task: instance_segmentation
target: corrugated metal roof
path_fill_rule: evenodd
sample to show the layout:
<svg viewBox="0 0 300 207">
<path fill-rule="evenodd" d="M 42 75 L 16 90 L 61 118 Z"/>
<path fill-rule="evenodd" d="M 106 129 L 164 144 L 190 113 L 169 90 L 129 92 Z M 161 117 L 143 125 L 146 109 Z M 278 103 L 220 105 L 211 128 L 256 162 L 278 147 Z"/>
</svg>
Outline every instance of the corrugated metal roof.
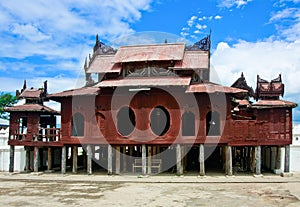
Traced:
<svg viewBox="0 0 300 207">
<path fill-rule="evenodd" d="M 247 93 L 247 91 L 245 90 L 231 87 L 223 86 L 213 83 L 208 82 L 210 83 L 205 83 L 195 84 L 191 85 L 187 88 L 186 93 L 214 93 L 218 92 L 235 94 L 240 93 Z"/>
<path fill-rule="evenodd" d="M 114 64 L 114 55 L 97 55 L 90 65 L 88 69 L 87 70 L 88 73 L 120 73 L 121 69 L 121 65 L 117 64 Z"/>
<path fill-rule="evenodd" d="M 5 111 L 10 112 L 20 112 L 24 111 L 31 112 L 41 112 L 45 113 L 46 112 L 52 114 L 59 114 L 59 112 L 55 110 L 54 110 L 49 107 L 43 105 L 37 104 L 23 104 L 25 105 L 21 105 L 10 107 L 5 108 Z"/>
<path fill-rule="evenodd" d="M 97 95 L 99 93 L 100 89 L 95 87 L 85 87 L 81 88 L 68 90 L 61 92 L 48 95 L 49 98 L 64 97 L 78 96 L 87 95 Z"/>
<path fill-rule="evenodd" d="M 209 52 L 207 51 L 185 51 L 184 56 L 182 61 L 178 61 L 176 62 L 174 67 L 172 67 L 176 70 L 177 69 L 193 69 L 208 68 L 209 66 Z"/>
<path fill-rule="evenodd" d="M 40 98 L 41 95 L 43 91 L 42 89 L 25 89 L 20 95 L 19 97 L 24 98 Z"/>
<path fill-rule="evenodd" d="M 190 84 L 191 78 L 189 77 L 146 77 L 142 78 L 130 78 L 120 79 L 108 80 L 104 80 L 96 85 L 94 86 L 97 87 L 116 87 L 135 86 L 187 86 Z"/>
<path fill-rule="evenodd" d="M 127 46 L 123 46 L 119 48 L 115 56 L 115 62 L 117 63 L 132 62 L 151 61 L 172 60 L 182 60 L 183 58 L 185 48 L 185 44 L 183 43 L 178 43 L 174 44 L 170 44 L 150 45 L 145 45 Z"/>
<path fill-rule="evenodd" d="M 297 107 L 297 103 L 292 102 L 283 100 L 259 100 L 259 101 L 253 104 L 252 107 L 253 108 L 266 108 L 283 107 L 293 107 L 291 108 Z"/>
</svg>

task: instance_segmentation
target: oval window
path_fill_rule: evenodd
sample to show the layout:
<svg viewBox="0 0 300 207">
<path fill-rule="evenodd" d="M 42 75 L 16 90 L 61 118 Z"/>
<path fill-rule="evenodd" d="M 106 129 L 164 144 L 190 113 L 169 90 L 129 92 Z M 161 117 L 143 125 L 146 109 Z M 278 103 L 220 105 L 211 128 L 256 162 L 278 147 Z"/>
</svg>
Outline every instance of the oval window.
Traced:
<svg viewBox="0 0 300 207">
<path fill-rule="evenodd" d="M 153 132 L 155 134 L 158 136 L 162 136 L 163 135 L 169 130 L 170 126 L 170 117 L 169 113 L 164 107 L 160 106 L 158 106 L 153 109 L 150 116 L 150 125 Z"/>
<path fill-rule="evenodd" d="M 127 136 L 132 133 L 134 129 L 136 124 L 134 111 L 129 107 L 124 107 L 120 109 L 117 115 L 117 128 L 119 132 L 122 136 Z"/>
</svg>

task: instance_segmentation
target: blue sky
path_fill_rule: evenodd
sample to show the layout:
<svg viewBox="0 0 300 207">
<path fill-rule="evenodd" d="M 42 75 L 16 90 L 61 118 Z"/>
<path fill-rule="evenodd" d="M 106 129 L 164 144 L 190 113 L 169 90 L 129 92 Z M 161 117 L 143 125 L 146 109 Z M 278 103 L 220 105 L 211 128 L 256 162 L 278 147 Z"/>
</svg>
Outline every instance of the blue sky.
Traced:
<svg viewBox="0 0 300 207">
<path fill-rule="evenodd" d="M 183 1 L 177 0 L 104 0 L 100 1 L 90 0 L 57 0 L 47 1 L 37 0 L 33 1 L 20 0 L 0 1 L 0 91 L 11 92 L 21 88 L 25 78 L 28 86 L 41 87 L 44 80 L 48 80 L 48 86 L 51 93 L 76 87 L 81 84 L 79 76 L 81 72 L 84 60 L 92 50 L 96 34 L 99 34 L 101 40 L 106 43 L 116 45 L 121 42 L 125 44 L 135 42 L 163 42 L 166 38 L 171 42 L 173 37 L 184 38 L 193 43 L 207 35 L 212 29 L 212 49 L 211 54 L 212 80 L 227 85 L 231 85 L 243 71 L 249 84 L 255 89 L 257 74 L 268 80 L 275 78 L 281 73 L 286 87 L 283 99 L 300 102 L 300 94 L 297 82 L 300 74 L 300 0 L 187 0 Z M 300 120 L 300 112 L 298 108 L 294 110 L 294 120 Z M 158 34 L 155 40 L 151 39 L 152 34 Z"/>
</svg>

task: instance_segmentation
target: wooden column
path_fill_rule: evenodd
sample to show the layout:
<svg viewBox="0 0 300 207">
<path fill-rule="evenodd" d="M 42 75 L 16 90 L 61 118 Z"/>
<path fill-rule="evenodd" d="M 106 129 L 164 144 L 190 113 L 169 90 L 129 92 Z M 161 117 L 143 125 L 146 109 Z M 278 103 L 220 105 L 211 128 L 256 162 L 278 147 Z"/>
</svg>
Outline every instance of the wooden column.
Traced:
<svg viewBox="0 0 300 207">
<path fill-rule="evenodd" d="M 281 162 L 280 158 L 281 160 L 281 150 L 279 146 L 277 146 L 276 149 L 276 158 L 275 165 L 275 169 L 278 169 L 276 170 L 280 169 L 281 164 L 280 160 Z"/>
<path fill-rule="evenodd" d="M 153 158 L 156 158 L 157 151 L 156 150 L 156 146 L 153 146 L 152 149 L 153 154 L 152 152 Z"/>
<path fill-rule="evenodd" d="M 273 170 L 277 168 L 275 168 L 276 166 L 276 149 L 278 148 L 274 147 L 271 147 L 271 157 L 270 155 L 271 159 L 270 157 L 271 161 L 270 168 L 273 172 Z"/>
<path fill-rule="evenodd" d="M 14 172 L 14 161 L 15 147 L 14 145 L 10 145 L 10 161 L 9 168 L 9 172 Z"/>
<path fill-rule="evenodd" d="M 72 173 L 77 173 L 78 161 L 78 148 L 77 146 L 73 146 L 73 160 L 72 169 Z"/>
<path fill-rule="evenodd" d="M 285 165 L 284 169 L 284 172 L 288 172 L 286 173 L 290 172 L 290 145 L 286 145 L 285 148 L 285 163 L 284 167 Z"/>
<path fill-rule="evenodd" d="M 25 147 L 26 156 L 25 165 L 25 170 L 26 172 L 30 172 L 31 171 L 30 168 L 30 147 Z"/>
<path fill-rule="evenodd" d="M 205 165 L 204 150 L 204 144 L 200 144 L 199 149 L 199 159 L 200 169 L 200 173 L 199 171 L 200 176 L 204 176 L 205 174 Z"/>
<path fill-rule="evenodd" d="M 87 146 L 87 174 L 90 175 L 92 174 L 92 158 L 93 154 L 92 151 L 92 147 L 89 143 Z"/>
<path fill-rule="evenodd" d="M 281 172 L 284 172 L 285 166 L 285 147 L 283 146 L 284 147 L 280 147 L 280 166 Z"/>
<path fill-rule="evenodd" d="M 123 151 L 122 155 L 123 163 L 123 172 L 127 172 L 127 159 L 126 150 L 126 146 L 123 146 Z"/>
<path fill-rule="evenodd" d="M 146 146 L 144 143 L 142 146 L 142 173 L 143 175 L 147 174 L 147 170 L 146 159 L 146 152 L 147 154 L 146 150 Z"/>
<path fill-rule="evenodd" d="M 66 159 L 67 155 L 66 150 L 67 152 L 66 147 L 67 146 L 63 146 L 62 148 L 61 163 L 61 173 L 64 174 L 66 173 Z"/>
<path fill-rule="evenodd" d="M 38 147 L 34 147 L 34 172 L 38 172 L 39 166 L 39 148 Z"/>
<path fill-rule="evenodd" d="M 109 143 L 108 145 L 108 154 L 107 152 L 108 158 L 108 166 L 107 164 L 108 168 L 108 170 L 107 168 L 108 172 L 108 175 L 112 175 L 112 147 Z"/>
<path fill-rule="evenodd" d="M 255 149 L 255 161 L 256 165 L 255 170 L 256 175 L 260 175 L 261 173 L 261 146 L 256 146 Z"/>
<path fill-rule="evenodd" d="M 49 172 L 52 168 L 52 148 L 50 147 L 48 147 L 48 157 L 47 155 L 48 162 L 47 169 Z"/>
<path fill-rule="evenodd" d="M 116 149 L 116 174 L 120 174 L 120 146 L 117 146 Z"/>
<path fill-rule="evenodd" d="M 153 173 L 151 171 L 152 166 L 151 166 L 152 152 L 152 147 L 150 146 L 148 146 L 148 174 L 149 174 Z"/>
<path fill-rule="evenodd" d="M 182 161 L 181 147 L 180 144 L 177 144 L 176 147 L 176 161 L 177 171 L 177 175 L 181 175 L 183 174 Z"/>
<path fill-rule="evenodd" d="M 230 146 L 225 146 L 226 160 L 226 173 L 228 176 L 232 176 L 233 174 L 232 159 L 232 147 Z"/>
</svg>

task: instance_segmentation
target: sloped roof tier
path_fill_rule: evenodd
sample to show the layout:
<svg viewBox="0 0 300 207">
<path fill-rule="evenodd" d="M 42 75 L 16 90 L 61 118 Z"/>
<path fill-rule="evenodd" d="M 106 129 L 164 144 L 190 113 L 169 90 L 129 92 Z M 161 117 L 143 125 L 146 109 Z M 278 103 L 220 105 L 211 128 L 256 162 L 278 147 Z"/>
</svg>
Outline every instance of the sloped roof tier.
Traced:
<svg viewBox="0 0 300 207">
<path fill-rule="evenodd" d="M 259 108 L 257 109 L 264 108 L 279 108 L 283 107 L 284 108 L 292 108 L 297 107 L 297 103 L 292 102 L 284 100 L 260 100 L 250 106 L 253 108 Z"/>
<path fill-rule="evenodd" d="M 43 90 L 41 89 L 36 89 L 32 88 L 34 89 L 26 89 L 21 93 L 19 97 L 22 98 L 40 98 L 40 97 L 43 92 Z"/>
<path fill-rule="evenodd" d="M 120 64 L 114 64 L 114 55 L 97 55 L 91 63 L 88 69 L 87 68 L 87 73 L 120 73 L 122 68 Z"/>
<path fill-rule="evenodd" d="M 76 96 L 82 96 L 87 95 L 85 96 L 94 95 L 98 95 L 100 89 L 95 87 L 83 87 L 81 88 L 68 90 L 61 92 L 48 95 L 49 98 L 69 97 Z"/>
<path fill-rule="evenodd" d="M 172 44 L 167 44 L 147 45 L 125 46 L 120 47 L 117 52 L 115 56 L 114 62 L 119 63 L 134 62 L 153 61 L 157 61 L 178 60 L 182 60 L 184 55 L 185 48 L 185 44 L 183 43 L 176 43 Z"/>
<path fill-rule="evenodd" d="M 195 84 L 189 86 L 186 91 L 186 93 L 215 93 L 219 92 L 222 93 L 239 94 L 246 94 L 247 92 L 246 90 L 230 87 L 224 86 L 209 82 L 205 83 Z"/>
<path fill-rule="evenodd" d="M 49 107 L 43 105 L 37 104 L 25 104 L 23 105 L 19 105 L 11 107 L 9 107 L 5 108 L 5 111 L 10 112 L 37 112 L 53 114 L 61 114 L 58 111 L 54 110 Z"/>
<path fill-rule="evenodd" d="M 181 69 L 199 69 L 203 68 L 208 69 L 209 67 L 209 52 L 207 51 L 197 50 L 199 51 L 185 51 L 184 56 L 182 61 L 177 61 L 174 66 L 173 68 L 176 70 Z"/>
<path fill-rule="evenodd" d="M 169 77 L 158 77 L 138 78 L 126 78 L 122 79 L 104 80 L 101 82 L 95 85 L 94 87 L 121 87 L 140 86 L 187 86 L 191 83 L 191 78 L 189 77 L 171 77 L 167 76 Z"/>
</svg>

